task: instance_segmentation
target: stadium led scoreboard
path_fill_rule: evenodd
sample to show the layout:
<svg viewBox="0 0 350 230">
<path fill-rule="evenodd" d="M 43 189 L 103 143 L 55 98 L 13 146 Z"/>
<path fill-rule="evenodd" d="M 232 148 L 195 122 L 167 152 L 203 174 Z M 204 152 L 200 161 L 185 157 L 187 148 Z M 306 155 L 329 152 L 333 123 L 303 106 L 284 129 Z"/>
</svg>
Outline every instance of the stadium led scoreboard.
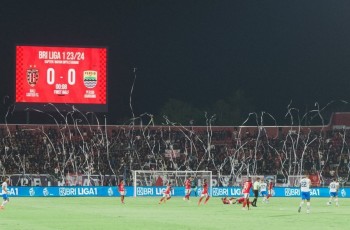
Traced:
<svg viewBox="0 0 350 230">
<path fill-rule="evenodd" d="M 107 48 L 84 47 L 35 46 L 20 45 L 16 47 L 16 65 L 15 104 L 21 108 L 42 106 L 50 103 L 58 106 L 67 105 L 73 105 L 85 111 L 99 111 L 103 112 L 107 111 Z M 50 106 L 45 107 L 50 108 Z"/>
</svg>

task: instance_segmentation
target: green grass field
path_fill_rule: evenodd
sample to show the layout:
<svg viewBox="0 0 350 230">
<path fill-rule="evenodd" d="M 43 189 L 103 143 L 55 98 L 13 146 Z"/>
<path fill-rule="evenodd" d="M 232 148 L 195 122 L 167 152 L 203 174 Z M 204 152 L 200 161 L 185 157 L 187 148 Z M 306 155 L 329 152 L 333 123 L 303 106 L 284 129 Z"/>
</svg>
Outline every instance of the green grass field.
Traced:
<svg viewBox="0 0 350 230">
<path fill-rule="evenodd" d="M 178 197 L 174 197 L 165 204 L 158 205 L 159 198 L 135 198 L 127 197 L 125 206 L 120 204 L 119 198 L 11 198 L 11 202 L 7 205 L 5 210 L 0 210 L 0 230 L 24 230 L 63 229 L 67 230 L 74 229 L 96 229 L 100 230 L 111 229 L 164 229 L 168 230 L 175 229 L 185 230 L 190 229 L 252 229 L 305 229 L 309 230 L 318 229 L 350 229 L 348 220 L 350 213 L 350 199 L 340 199 L 340 207 L 326 206 L 327 198 L 312 198 L 311 214 L 306 214 L 305 204 L 301 213 L 297 212 L 300 198 L 271 198 L 270 204 L 262 204 L 260 199 L 257 207 L 247 211 L 242 210 L 240 205 L 222 205 L 220 198 L 211 198 L 207 205 L 197 206 L 198 197 L 191 197 L 191 202 L 186 202 Z"/>
</svg>

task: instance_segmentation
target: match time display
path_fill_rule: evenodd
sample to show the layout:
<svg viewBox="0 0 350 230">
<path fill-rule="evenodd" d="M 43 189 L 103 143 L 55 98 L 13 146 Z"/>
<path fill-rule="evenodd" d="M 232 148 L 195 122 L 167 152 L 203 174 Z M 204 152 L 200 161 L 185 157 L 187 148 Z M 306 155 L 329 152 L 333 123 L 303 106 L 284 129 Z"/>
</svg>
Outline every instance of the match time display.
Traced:
<svg viewBox="0 0 350 230">
<path fill-rule="evenodd" d="M 73 104 L 97 104 L 104 105 L 107 103 L 106 96 L 107 78 L 106 74 L 107 62 L 107 48 L 58 47 L 32 46 L 16 46 L 16 103 L 50 103 Z"/>
</svg>

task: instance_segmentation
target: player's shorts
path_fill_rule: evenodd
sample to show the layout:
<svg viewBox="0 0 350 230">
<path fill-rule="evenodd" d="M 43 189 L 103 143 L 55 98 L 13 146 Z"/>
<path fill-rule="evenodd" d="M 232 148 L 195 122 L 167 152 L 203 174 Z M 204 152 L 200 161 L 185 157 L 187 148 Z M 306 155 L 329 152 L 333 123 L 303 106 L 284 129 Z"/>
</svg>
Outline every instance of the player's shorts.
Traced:
<svg viewBox="0 0 350 230">
<path fill-rule="evenodd" d="M 163 197 L 167 197 L 167 198 L 172 196 L 169 194 L 171 193 L 163 193 Z"/>
<path fill-rule="evenodd" d="M 2 194 L 3 200 L 8 200 L 8 195 L 6 194 Z"/>
<path fill-rule="evenodd" d="M 310 192 L 301 192 L 301 196 L 302 200 L 310 200 Z"/>
<path fill-rule="evenodd" d="M 249 193 L 243 193 L 243 197 L 247 199 L 248 197 L 249 199 Z"/>
<path fill-rule="evenodd" d="M 333 197 L 337 197 L 338 195 L 338 193 L 336 192 L 330 192 L 330 196 Z"/>
<path fill-rule="evenodd" d="M 192 189 L 185 189 L 185 195 L 190 194 L 191 190 Z"/>
<path fill-rule="evenodd" d="M 208 197 L 208 195 L 209 197 L 208 192 L 202 192 L 201 195 L 201 197 Z"/>
<path fill-rule="evenodd" d="M 119 191 L 120 195 L 124 196 L 125 195 L 125 191 Z"/>
<path fill-rule="evenodd" d="M 261 196 L 267 196 L 267 194 L 268 196 L 267 191 L 261 191 Z"/>
</svg>

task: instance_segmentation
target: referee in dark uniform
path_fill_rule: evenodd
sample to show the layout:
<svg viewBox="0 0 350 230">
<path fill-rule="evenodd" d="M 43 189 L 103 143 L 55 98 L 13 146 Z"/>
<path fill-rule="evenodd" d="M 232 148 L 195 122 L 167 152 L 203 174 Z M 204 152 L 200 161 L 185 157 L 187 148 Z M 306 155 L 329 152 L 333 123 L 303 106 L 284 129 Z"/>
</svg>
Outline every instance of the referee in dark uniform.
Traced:
<svg viewBox="0 0 350 230">
<path fill-rule="evenodd" d="M 256 205 L 258 197 L 260 186 L 260 178 L 258 177 L 254 183 L 253 186 L 254 199 L 252 203 L 253 208 L 254 207 L 258 207 Z"/>
</svg>

